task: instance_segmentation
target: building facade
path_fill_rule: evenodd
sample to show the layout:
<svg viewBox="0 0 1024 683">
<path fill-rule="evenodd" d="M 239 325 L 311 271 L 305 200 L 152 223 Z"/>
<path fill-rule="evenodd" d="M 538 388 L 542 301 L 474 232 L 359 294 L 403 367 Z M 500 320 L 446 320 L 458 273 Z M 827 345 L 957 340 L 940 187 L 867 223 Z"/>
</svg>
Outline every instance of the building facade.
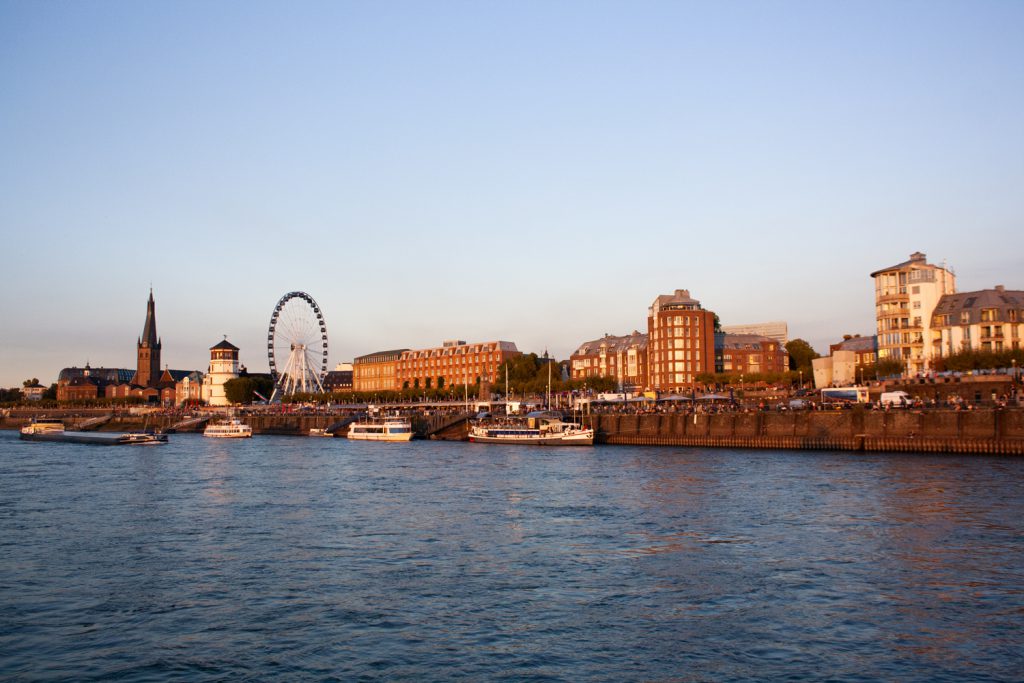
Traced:
<svg viewBox="0 0 1024 683">
<path fill-rule="evenodd" d="M 1007 290 L 1001 285 L 992 289 L 944 295 L 933 310 L 930 345 L 932 358 L 942 358 L 964 350 L 998 352 L 1021 349 L 1024 338 L 1024 290 Z"/>
<path fill-rule="evenodd" d="M 680 289 L 669 295 L 659 295 L 649 308 L 648 323 L 648 388 L 663 391 L 674 391 L 694 388 L 697 374 L 714 372 L 714 313 L 702 308 L 699 301 L 692 298 L 688 290 Z"/>
<path fill-rule="evenodd" d="M 332 393 L 349 392 L 353 391 L 353 363 L 339 363 L 333 370 L 326 373 L 323 384 L 325 392 Z"/>
<path fill-rule="evenodd" d="M 873 336 L 845 335 L 843 340 L 829 346 L 830 355 L 812 360 L 813 379 L 816 388 L 841 387 L 863 384 L 865 380 L 876 378 L 872 368 L 877 361 L 877 339 Z"/>
<path fill-rule="evenodd" d="M 230 404 L 223 386 L 229 381 L 238 377 L 240 373 L 239 356 L 239 348 L 228 342 L 226 338 L 210 349 L 210 361 L 207 373 L 203 379 L 202 392 L 202 399 L 209 406 L 225 406 Z"/>
<path fill-rule="evenodd" d="M 448 340 L 439 347 L 402 351 L 396 365 L 396 382 L 399 389 L 442 389 L 446 387 L 469 384 L 492 383 L 498 380 L 498 368 L 510 357 L 521 355 L 514 342 L 492 341 L 468 344 L 460 340 Z"/>
<path fill-rule="evenodd" d="M 574 380 L 583 380 L 593 377 L 612 377 L 616 379 L 620 390 L 632 392 L 643 389 L 647 385 L 648 367 L 648 335 L 634 330 L 632 334 L 621 336 L 606 335 L 599 339 L 583 342 L 570 357 L 570 378 Z"/>
<path fill-rule="evenodd" d="M 929 369 L 933 348 L 932 330 L 933 312 L 941 297 L 956 292 L 955 275 L 947 268 L 927 263 L 926 255 L 915 251 L 908 261 L 871 273 L 875 286 L 876 325 L 879 359 L 899 359 L 905 364 L 905 374 L 913 375 L 925 372 Z"/>
<path fill-rule="evenodd" d="M 843 351 L 853 352 L 853 362 L 857 367 L 864 368 L 874 365 L 878 361 L 877 344 L 877 336 L 863 336 L 859 335 L 845 335 L 843 341 L 830 345 L 829 350 L 830 355 Z"/>
<path fill-rule="evenodd" d="M 755 334 L 719 334 L 715 336 L 716 372 L 752 375 L 766 373 L 781 373 L 788 370 L 788 354 L 783 346 L 777 339 Z"/>
<path fill-rule="evenodd" d="M 203 395 L 202 391 L 204 375 L 197 371 L 193 371 L 178 380 L 175 389 L 175 402 L 180 405 L 197 403 L 202 400 Z"/>
<path fill-rule="evenodd" d="M 353 374 L 352 378 L 353 390 L 357 392 L 394 391 L 400 389 L 397 380 L 397 366 L 401 355 L 408 349 L 398 349 L 396 350 L 382 351 L 358 357 L 353 360 Z"/>
</svg>

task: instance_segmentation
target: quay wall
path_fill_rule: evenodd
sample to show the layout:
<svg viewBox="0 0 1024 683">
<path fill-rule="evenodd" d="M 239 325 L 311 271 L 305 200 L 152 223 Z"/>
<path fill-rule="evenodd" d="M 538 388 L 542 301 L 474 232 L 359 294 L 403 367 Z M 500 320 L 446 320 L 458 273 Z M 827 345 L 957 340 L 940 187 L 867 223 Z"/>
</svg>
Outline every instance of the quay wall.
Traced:
<svg viewBox="0 0 1024 683">
<path fill-rule="evenodd" d="M 634 415 L 600 414 L 591 416 L 598 443 L 630 445 L 661 445 L 710 447 L 854 450 L 864 451 L 931 452 L 1024 455 L 1024 411 L 1014 409 L 965 411 L 939 410 L 909 411 L 905 410 L 877 411 L 855 409 L 840 411 L 808 411 L 702 414 L 695 415 L 667 414 Z"/>
<path fill-rule="evenodd" d="M 872 411 L 857 408 L 852 410 L 730 413 L 688 415 L 680 414 L 595 414 L 588 418 L 596 431 L 596 442 L 605 444 L 788 449 L 836 449 L 841 450 L 1024 455 L 1024 410 L 1014 408 L 958 411 L 940 409 Z M 242 417 L 259 434 L 307 435 L 311 428 L 333 428 L 342 436 L 346 430 L 343 417 L 333 415 L 253 414 Z M 116 416 L 98 428 L 103 431 L 128 431 L 145 429 L 168 429 L 182 418 L 170 416 L 127 416 Z M 433 438 L 463 440 L 467 438 L 467 424 L 464 420 L 433 423 L 434 417 L 420 417 L 413 420 L 417 434 L 434 434 Z M 29 422 L 30 414 L 0 419 L 0 429 L 16 429 Z M 65 424 L 71 429 L 85 415 L 65 416 Z M 205 423 L 187 425 L 177 431 L 202 431 Z"/>
</svg>

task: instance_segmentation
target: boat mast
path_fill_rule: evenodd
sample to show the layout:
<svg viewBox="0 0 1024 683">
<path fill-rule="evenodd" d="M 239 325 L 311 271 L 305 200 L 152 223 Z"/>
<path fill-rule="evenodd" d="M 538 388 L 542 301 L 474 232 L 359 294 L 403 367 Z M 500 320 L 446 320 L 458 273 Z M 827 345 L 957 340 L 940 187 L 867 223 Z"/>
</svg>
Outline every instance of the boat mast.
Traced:
<svg viewBox="0 0 1024 683">
<path fill-rule="evenodd" d="M 549 358 L 548 365 L 548 372 L 547 395 L 546 399 L 547 403 L 547 409 L 550 410 L 551 408 L 551 404 L 550 400 L 551 396 L 551 361 Z"/>
</svg>

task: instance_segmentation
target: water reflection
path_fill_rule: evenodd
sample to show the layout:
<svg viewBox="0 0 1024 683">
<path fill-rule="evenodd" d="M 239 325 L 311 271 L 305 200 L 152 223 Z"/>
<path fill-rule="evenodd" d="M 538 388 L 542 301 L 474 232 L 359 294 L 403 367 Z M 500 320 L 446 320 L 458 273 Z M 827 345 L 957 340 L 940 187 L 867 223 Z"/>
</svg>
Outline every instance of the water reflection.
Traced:
<svg viewBox="0 0 1024 683">
<path fill-rule="evenodd" d="M 0 618 L 0 667 L 15 679 L 97 678 L 219 680 L 226 678 L 408 678 L 662 680 L 815 678 L 905 680 L 1013 679 L 1019 673 L 1024 575 L 1021 565 L 1024 461 L 658 448 L 529 449 L 418 442 L 399 449 L 342 440 L 263 437 L 229 444 L 183 436 L 160 448 L 97 454 L 95 448 L 32 449 L 0 435 L 5 474 L 0 479 L 0 596 L 7 608 Z"/>
</svg>

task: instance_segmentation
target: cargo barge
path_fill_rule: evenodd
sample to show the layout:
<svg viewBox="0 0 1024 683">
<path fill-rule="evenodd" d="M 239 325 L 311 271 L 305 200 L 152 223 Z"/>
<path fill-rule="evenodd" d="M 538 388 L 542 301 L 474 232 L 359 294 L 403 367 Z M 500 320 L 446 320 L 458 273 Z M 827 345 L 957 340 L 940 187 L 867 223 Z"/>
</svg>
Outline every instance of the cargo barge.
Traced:
<svg viewBox="0 0 1024 683">
<path fill-rule="evenodd" d="M 106 433 L 65 430 L 63 422 L 59 420 L 36 420 L 20 429 L 20 436 L 21 440 L 74 443 L 100 445 L 152 445 L 166 443 L 168 439 L 167 435 L 149 432 Z"/>
</svg>

